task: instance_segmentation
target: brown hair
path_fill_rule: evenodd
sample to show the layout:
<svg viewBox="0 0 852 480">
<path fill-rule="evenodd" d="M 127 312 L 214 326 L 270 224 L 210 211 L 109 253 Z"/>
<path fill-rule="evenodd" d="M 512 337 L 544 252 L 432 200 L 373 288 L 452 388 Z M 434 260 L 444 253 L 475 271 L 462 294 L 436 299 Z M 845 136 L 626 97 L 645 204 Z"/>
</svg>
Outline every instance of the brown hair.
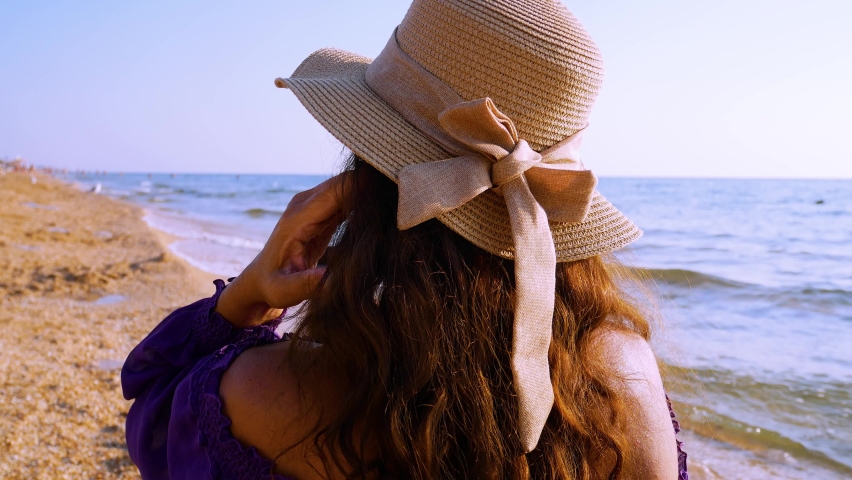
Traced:
<svg viewBox="0 0 852 480">
<path fill-rule="evenodd" d="M 353 154 L 346 169 L 352 171 L 343 201 L 346 222 L 323 261 L 328 267 L 322 287 L 310 303 L 293 338 L 310 338 L 320 344 L 316 358 L 346 381 L 340 401 L 312 433 L 314 446 L 327 462 L 354 478 L 374 477 L 391 478 L 583 479 L 620 477 L 627 453 L 622 402 L 607 382 L 610 372 L 590 354 L 592 332 L 602 328 L 626 328 L 648 338 L 650 328 L 640 312 L 628 302 L 600 257 L 558 264 L 552 341 L 549 354 L 556 401 L 536 450 L 524 456 L 517 431 L 517 407 L 509 361 L 512 338 L 514 281 L 513 262 L 482 251 L 434 219 L 402 232 L 396 228 L 397 188 L 393 182 Z M 298 361 L 307 343 L 294 341 L 289 352 L 296 375 L 304 382 L 310 366 Z"/>
</svg>

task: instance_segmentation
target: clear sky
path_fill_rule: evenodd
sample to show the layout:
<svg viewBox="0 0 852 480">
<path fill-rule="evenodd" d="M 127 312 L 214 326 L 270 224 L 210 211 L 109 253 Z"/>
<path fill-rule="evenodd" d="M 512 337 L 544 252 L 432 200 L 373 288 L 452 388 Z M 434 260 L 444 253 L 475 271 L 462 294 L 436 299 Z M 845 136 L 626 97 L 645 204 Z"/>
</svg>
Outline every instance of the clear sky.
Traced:
<svg viewBox="0 0 852 480">
<path fill-rule="evenodd" d="M 302 59 L 318 48 L 332 46 L 375 57 L 407 10 L 406 0 L 311 0 L 299 3 L 291 0 L 48 1 L 0 1 L 0 157 L 22 157 L 36 164 L 76 169 L 149 172 L 332 173 L 340 157 L 340 145 L 306 113 L 290 92 L 273 87 L 274 77 L 289 75 Z M 778 177 L 852 178 L 852 0 L 713 0 L 566 0 L 566 4 L 584 24 L 603 51 L 608 73 L 584 145 L 584 163 L 601 176 Z"/>
</svg>

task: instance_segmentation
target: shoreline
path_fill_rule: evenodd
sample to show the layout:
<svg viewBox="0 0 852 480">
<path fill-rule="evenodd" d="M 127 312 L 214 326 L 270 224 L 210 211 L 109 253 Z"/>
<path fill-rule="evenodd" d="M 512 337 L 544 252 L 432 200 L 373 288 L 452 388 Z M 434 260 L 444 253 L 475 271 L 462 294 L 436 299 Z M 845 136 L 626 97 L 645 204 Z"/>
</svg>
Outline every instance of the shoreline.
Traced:
<svg viewBox="0 0 852 480">
<path fill-rule="evenodd" d="M 212 285 L 213 280 L 220 279 L 227 280 L 226 276 L 205 270 L 195 265 L 188 259 L 175 252 L 171 248 L 171 244 L 183 239 L 180 237 L 156 228 L 145 222 L 144 218 L 140 216 L 140 221 L 144 223 L 151 231 L 163 248 L 171 255 L 184 264 L 184 266 L 188 271 L 188 275 L 190 279 L 198 284 L 198 287 Z"/>
</svg>

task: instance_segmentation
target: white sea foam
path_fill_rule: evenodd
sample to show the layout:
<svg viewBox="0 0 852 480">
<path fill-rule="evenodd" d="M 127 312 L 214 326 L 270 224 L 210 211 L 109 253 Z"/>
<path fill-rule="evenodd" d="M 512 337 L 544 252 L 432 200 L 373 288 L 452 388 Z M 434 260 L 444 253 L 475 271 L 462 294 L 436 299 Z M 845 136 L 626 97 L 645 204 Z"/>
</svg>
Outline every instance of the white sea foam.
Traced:
<svg viewBox="0 0 852 480">
<path fill-rule="evenodd" d="M 231 276 L 239 273 L 259 252 L 265 243 L 260 238 L 241 235 L 237 227 L 220 223 L 210 222 L 177 214 L 172 214 L 157 210 L 147 210 L 144 219 L 149 226 L 180 238 L 169 246 L 171 251 L 197 268 L 213 273 Z"/>
</svg>

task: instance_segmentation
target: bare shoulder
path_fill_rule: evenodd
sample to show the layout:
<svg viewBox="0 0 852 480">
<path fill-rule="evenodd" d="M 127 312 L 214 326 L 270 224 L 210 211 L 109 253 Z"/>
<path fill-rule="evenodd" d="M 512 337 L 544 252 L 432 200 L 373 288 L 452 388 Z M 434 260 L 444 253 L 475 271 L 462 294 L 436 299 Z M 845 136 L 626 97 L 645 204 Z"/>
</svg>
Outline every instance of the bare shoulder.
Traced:
<svg viewBox="0 0 852 480">
<path fill-rule="evenodd" d="M 287 361 L 288 341 L 245 350 L 225 372 L 220 383 L 220 393 L 223 403 L 223 410 L 232 422 L 231 431 L 235 438 L 245 445 L 254 447 L 267 458 L 276 460 L 276 472 L 303 478 L 316 478 L 316 473 L 308 457 L 312 456 L 306 450 L 303 440 L 311 431 L 319 418 L 308 391 L 298 388 L 296 377 Z"/>
<path fill-rule="evenodd" d="M 648 342 L 636 333 L 625 330 L 607 329 L 600 329 L 593 333 L 592 341 L 593 347 L 592 354 L 607 362 L 618 376 L 626 380 L 644 380 L 656 383 L 662 388 L 662 384 L 655 355 Z"/>
<path fill-rule="evenodd" d="M 223 375 L 220 385 L 220 395 L 223 401 L 225 414 L 232 420 L 231 430 L 235 437 L 258 448 L 266 454 L 264 447 L 269 446 L 272 427 L 282 422 L 281 416 L 298 409 L 300 403 L 294 387 L 295 377 L 285 361 L 287 342 L 282 342 L 249 349 L 239 355 Z"/>
<path fill-rule="evenodd" d="M 620 393 L 627 409 L 627 432 L 631 452 L 626 467 L 629 478 L 660 479 L 677 479 L 678 465 L 676 441 L 663 385 L 656 358 L 651 347 L 645 339 L 633 332 L 610 329 L 595 333 L 592 340 L 594 345 L 593 354 L 610 366 L 613 374 L 611 387 Z"/>
</svg>

